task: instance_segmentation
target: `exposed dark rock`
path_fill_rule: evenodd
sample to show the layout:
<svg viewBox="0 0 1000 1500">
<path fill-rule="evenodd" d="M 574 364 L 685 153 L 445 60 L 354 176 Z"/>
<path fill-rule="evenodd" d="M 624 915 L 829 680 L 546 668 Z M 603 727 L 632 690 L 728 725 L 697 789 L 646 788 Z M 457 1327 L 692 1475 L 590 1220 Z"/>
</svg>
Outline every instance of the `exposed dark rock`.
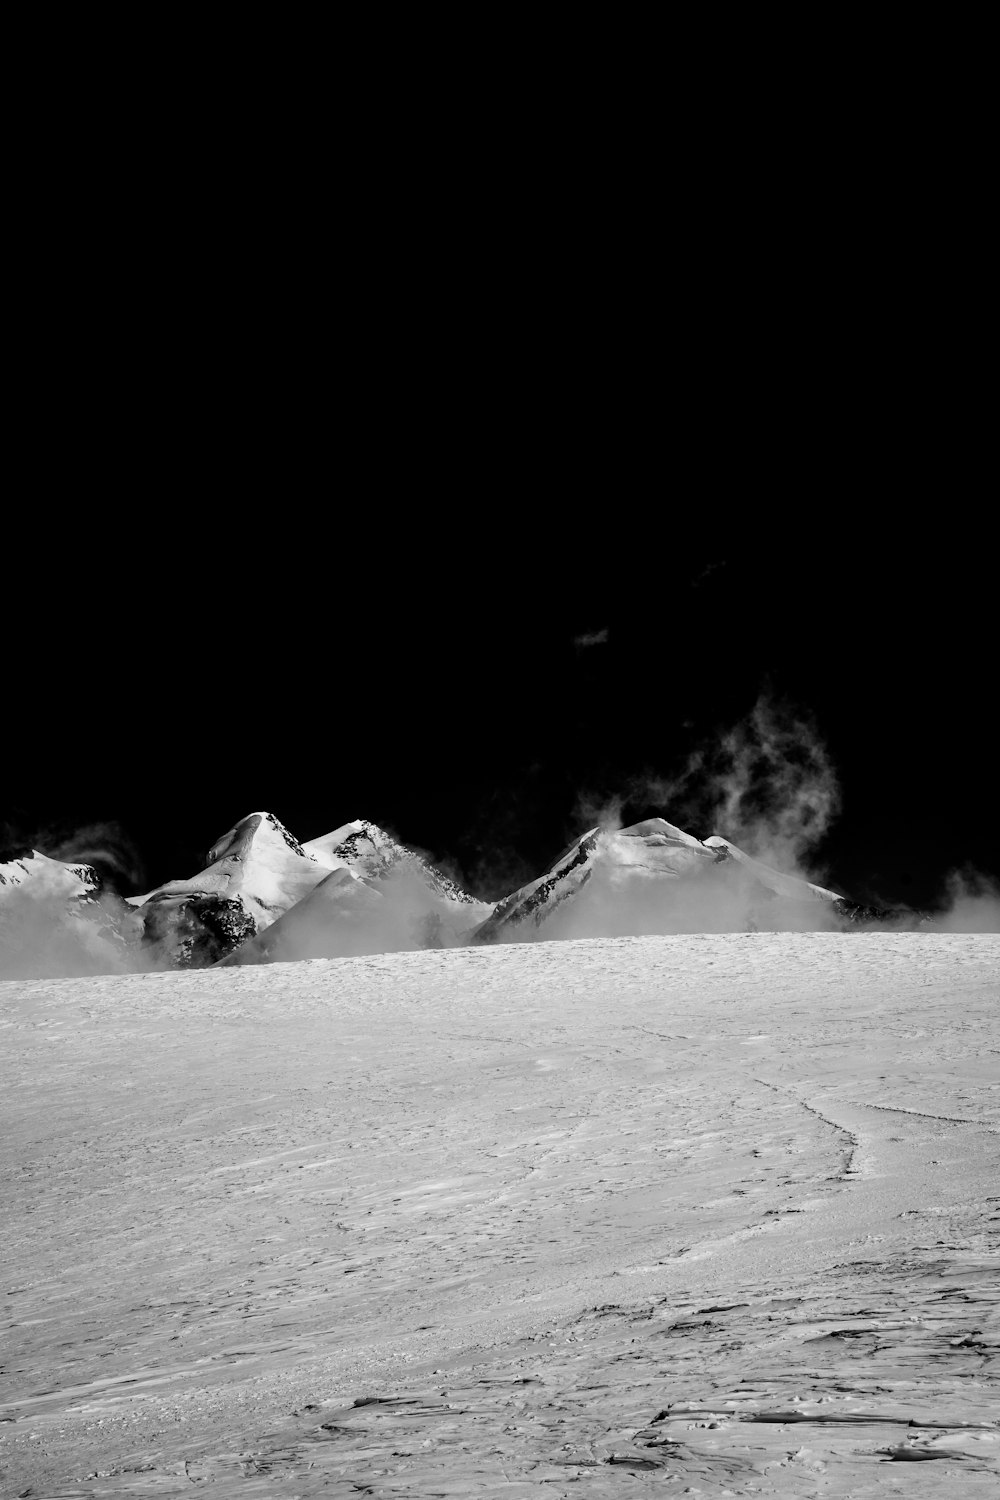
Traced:
<svg viewBox="0 0 1000 1500">
<path fill-rule="evenodd" d="M 915 926 L 928 919 L 925 914 L 900 908 L 881 907 L 870 903 L 857 903 L 841 897 L 839 908 L 841 915 L 848 921 L 856 925 L 882 925 Z"/>
<path fill-rule="evenodd" d="M 527 895 L 523 890 L 517 891 L 498 903 L 494 911 L 478 930 L 476 936 L 479 941 L 495 941 L 505 930 L 533 919 L 536 923 L 549 914 L 564 900 L 575 894 L 590 878 L 592 872 L 588 866 L 599 840 L 600 830 L 593 830 L 572 847 L 556 863 L 550 872 Z M 566 880 L 578 869 L 579 873 L 575 880 Z"/>
<path fill-rule="evenodd" d="M 226 957 L 257 931 L 256 923 L 239 896 L 231 898 L 208 893 L 181 896 L 159 895 L 151 897 L 141 910 L 144 924 L 143 943 L 172 966 L 187 968 L 207 967 Z"/>
<path fill-rule="evenodd" d="M 315 842 L 323 845 L 328 858 L 342 862 L 357 875 L 368 880 L 376 880 L 403 866 L 418 872 L 422 880 L 446 899 L 472 905 L 476 904 L 476 899 L 415 852 L 398 842 L 377 825 L 364 819 L 345 827 L 351 829 L 342 840 L 331 845 L 326 838 Z M 311 847 L 306 844 L 304 851 L 308 856 Z"/>
</svg>

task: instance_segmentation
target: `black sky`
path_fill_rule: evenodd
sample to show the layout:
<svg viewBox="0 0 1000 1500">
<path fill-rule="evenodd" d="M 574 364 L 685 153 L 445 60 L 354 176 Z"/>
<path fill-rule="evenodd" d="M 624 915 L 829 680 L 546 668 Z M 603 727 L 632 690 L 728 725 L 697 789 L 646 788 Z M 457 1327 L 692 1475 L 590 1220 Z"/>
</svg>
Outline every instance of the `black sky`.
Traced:
<svg viewBox="0 0 1000 1500">
<path fill-rule="evenodd" d="M 580 799 L 614 796 L 644 774 L 668 776 L 768 695 L 813 720 L 838 770 L 844 809 L 816 857 L 832 882 L 857 895 L 923 903 L 964 863 L 1000 877 L 993 715 L 996 671 L 995 464 L 979 347 L 980 235 L 950 168 L 927 166 L 893 187 L 837 134 L 820 161 L 719 151 L 724 175 L 691 160 L 667 192 L 616 153 L 579 161 L 572 191 L 519 196 L 512 176 L 506 212 L 482 173 L 419 175 L 398 159 L 395 172 L 420 188 L 375 203 L 319 213 L 316 178 L 287 180 L 276 217 L 266 182 L 243 195 L 161 190 L 147 171 L 84 178 L 70 161 L 52 183 L 75 182 L 73 233 L 44 234 L 24 292 L 27 331 L 15 359 L 3 569 L 5 636 L 0 822 L 9 849 L 29 840 L 54 847 L 78 826 L 116 821 L 138 852 L 147 884 L 196 872 L 211 842 L 245 812 L 268 807 L 303 840 L 365 816 L 492 887 L 537 873 L 581 827 Z"/>
</svg>

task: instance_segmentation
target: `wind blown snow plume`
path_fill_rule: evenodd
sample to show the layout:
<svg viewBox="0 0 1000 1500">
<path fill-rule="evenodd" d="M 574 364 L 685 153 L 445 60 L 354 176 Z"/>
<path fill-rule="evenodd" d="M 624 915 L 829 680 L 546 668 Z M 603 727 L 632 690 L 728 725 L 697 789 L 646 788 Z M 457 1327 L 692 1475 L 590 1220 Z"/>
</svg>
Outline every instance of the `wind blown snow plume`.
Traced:
<svg viewBox="0 0 1000 1500">
<path fill-rule="evenodd" d="M 143 864 L 134 843 L 119 822 L 103 821 L 80 826 L 51 824 L 26 835 L 24 829 L 5 822 L 0 829 L 0 933 L 0 979 L 85 976 L 95 974 L 133 972 L 154 967 L 148 953 L 139 953 L 134 915 L 118 893 L 135 888 L 143 879 Z"/>
<path fill-rule="evenodd" d="M 823 872 L 814 869 L 815 853 L 840 811 L 841 795 L 834 763 L 814 721 L 807 713 L 764 692 L 744 719 L 696 747 L 678 770 L 663 773 L 647 770 L 627 778 L 619 790 L 605 796 L 585 791 L 578 796 L 575 815 L 579 823 L 611 832 L 622 829 L 626 808 L 653 810 L 702 836 L 712 833 L 724 836 L 756 858 L 805 880 Z"/>
<path fill-rule="evenodd" d="M 116 895 L 100 893 L 97 872 L 87 864 L 67 864 L 34 850 L 0 865 L 0 979 L 76 976 L 126 972 L 139 967 L 129 947 L 130 913 Z"/>
<path fill-rule="evenodd" d="M 586 884 L 552 921 L 547 914 L 545 936 L 571 936 L 738 931 L 765 927 L 786 930 L 829 930 L 844 926 L 859 909 L 813 881 L 823 873 L 816 866 L 817 850 L 839 811 L 841 797 L 833 761 L 814 722 L 808 715 L 768 693 L 762 693 L 747 717 L 696 748 L 673 774 L 643 773 L 629 778 L 615 796 L 580 795 L 575 815 L 598 835 L 599 852 Z M 649 879 L 645 854 L 635 863 L 655 824 L 709 856 L 694 861 L 677 879 Z M 645 812 L 647 820 L 623 828 L 627 809 Z"/>
<path fill-rule="evenodd" d="M 970 868 L 953 871 L 947 877 L 943 909 L 932 914 L 929 924 L 934 930 L 946 932 L 1000 932 L 1000 884 Z"/>
<path fill-rule="evenodd" d="M 128 895 L 143 888 L 146 878 L 143 860 L 134 840 L 120 822 L 104 819 L 81 824 L 55 823 L 42 827 L 16 828 L 8 824 L 0 825 L 0 844 L 15 850 L 37 850 L 52 859 L 73 865 L 88 865 L 96 871 L 102 891 Z M 0 853 L 0 862 L 11 856 Z"/>
<path fill-rule="evenodd" d="M 791 873 L 803 871 L 840 811 L 840 789 L 831 756 L 812 719 L 789 704 L 762 694 L 747 717 L 710 744 L 697 749 L 677 778 L 659 783 L 657 789 L 670 807 L 682 806 L 688 823 L 696 820 L 707 832 L 709 826 L 759 858 Z"/>
<path fill-rule="evenodd" d="M 26 851 L 0 865 L 0 978 L 50 977 L 302 960 L 493 942 L 711 932 L 844 930 L 874 922 L 958 932 L 1000 932 L 1000 889 L 971 871 L 952 875 L 938 914 L 860 905 L 825 884 L 814 862 L 841 803 L 833 762 L 811 718 L 763 695 L 745 720 L 694 752 L 675 775 L 633 777 L 620 796 L 577 805 L 590 824 L 542 874 L 533 872 L 495 902 L 478 900 L 433 861 L 364 819 L 339 825 L 330 833 L 301 844 L 269 811 L 249 813 L 212 844 L 202 871 L 124 900 L 89 866 Z M 61 849 L 108 849 L 102 828 L 92 827 Z M 641 801 L 659 811 L 623 826 L 623 811 Z M 119 860 L 110 878 L 123 878 L 127 863 Z"/>
</svg>

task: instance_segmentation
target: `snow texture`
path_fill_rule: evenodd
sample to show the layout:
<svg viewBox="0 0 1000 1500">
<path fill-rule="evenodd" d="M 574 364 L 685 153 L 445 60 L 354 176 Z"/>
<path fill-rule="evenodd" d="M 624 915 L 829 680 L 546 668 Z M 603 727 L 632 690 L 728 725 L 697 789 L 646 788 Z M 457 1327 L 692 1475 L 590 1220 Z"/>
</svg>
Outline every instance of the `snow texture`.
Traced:
<svg viewBox="0 0 1000 1500">
<path fill-rule="evenodd" d="M 996 1496 L 998 1484 L 1000 1141 L 1000 936 L 764 932 L 469 947 L 292 964 L 0 985 L 0 1158 L 6 1219 L 0 1405 L 0 1489 L 4 1495 L 285 1497 L 302 1496 L 622 1496 L 637 1493 L 786 1497 Z"/>
</svg>

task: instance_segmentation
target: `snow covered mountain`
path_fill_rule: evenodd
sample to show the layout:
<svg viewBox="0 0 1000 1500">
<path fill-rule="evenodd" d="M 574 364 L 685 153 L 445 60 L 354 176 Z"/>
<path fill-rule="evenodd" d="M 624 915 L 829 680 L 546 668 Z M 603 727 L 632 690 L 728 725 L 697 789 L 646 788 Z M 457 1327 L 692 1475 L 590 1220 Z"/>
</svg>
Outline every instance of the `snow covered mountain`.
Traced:
<svg viewBox="0 0 1000 1500">
<path fill-rule="evenodd" d="M 244 817 L 211 847 L 204 870 L 188 880 L 172 880 L 132 902 L 142 913 L 145 944 L 170 966 L 199 967 L 222 960 L 239 950 L 239 962 L 256 962 L 435 946 L 452 946 L 483 921 L 490 907 L 474 900 L 447 877 L 371 822 L 358 819 L 301 845 L 273 814 L 261 810 Z"/>
<path fill-rule="evenodd" d="M 351 956 L 408 949 L 452 947 L 466 942 L 490 911 L 490 904 L 477 901 L 441 872 L 371 822 L 358 819 L 301 846 L 329 872 L 305 897 L 267 928 L 235 950 L 224 962 L 234 964 Z"/>
<path fill-rule="evenodd" d="M 62 862 L 34 849 L 0 865 L 0 978 L 83 975 L 118 971 L 129 966 L 129 945 L 136 937 L 127 908 L 115 898 L 99 898 L 100 880 L 92 865 Z"/>
<path fill-rule="evenodd" d="M 90 865 L 66 863 L 49 857 L 33 849 L 22 856 L 0 865 L 0 898 L 18 887 L 33 897 L 57 897 L 73 900 L 89 897 L 97 890 L 99 882 L 94 868 Z"/>
<path fill-rule="evenodd" d="M 635 935 L 690 931 L 795 930 L 840 925 L 842 899 L 833 892 L 770 868 L 717 835 L 702 841 L 657 816 L 620 830 L 592 829 L 575 841 L 543 875 L 501 901 L 475 935 L 479 941 L 519 941 L 546 938 Z"/>
<path fill-rule="evenodd" d="M 217 840 L 208 853 L 204 870 L 187 880 L 172 880 L 131 902 L 142 914 L 145 946 L 154 948 L 169 965 L 200 967 L 218 960 L 243 941 L 267 927 L 324 879 L 326 868 L 307 852 L 271 812 L 260 811 L 248 814 Z"/>
<path fill-rule="evenodd" d="M 425 859 L 370 821 L 354 820 L 301 844 L 270 811 L 257 811 L 242 818 L 209 849 L 204 870 L 187 879 L 172 880 L 126 903 L 99 893 L 99 880 L 91 866 L 67 864 L 34 851 L 0 866 L 0 974 L 116 972 L 122 968 L 181 968 L 326 958 L 492 942 L 673 933 L 838 928 L 847 920 L 867 922 L 900 916 L 854 905 L 834 892 L 766 865 L 717 834 L 702 841 L 658 816 L 619 830 L 595 828 L 577 838 L 543 874 L 492 906 L 474 898 Z"/>
</svg>

